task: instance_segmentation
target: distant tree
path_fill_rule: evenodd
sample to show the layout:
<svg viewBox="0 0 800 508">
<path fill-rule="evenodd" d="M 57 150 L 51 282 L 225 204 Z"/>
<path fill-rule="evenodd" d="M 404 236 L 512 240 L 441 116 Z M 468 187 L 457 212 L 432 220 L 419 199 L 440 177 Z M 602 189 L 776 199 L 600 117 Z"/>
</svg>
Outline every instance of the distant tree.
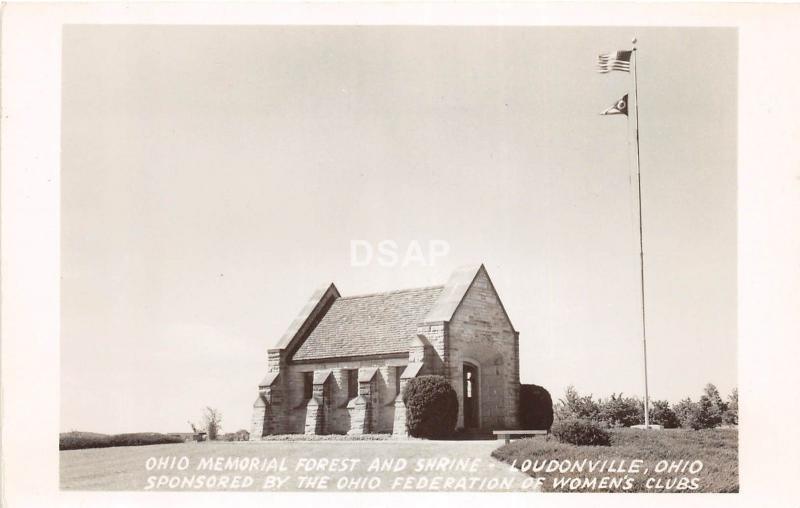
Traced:
<svg viewBox="0 0 800 508">
<path fill-rule="evenodd" d="M 688 397 L 682 400 L 673 407 L 673 410 L 681 426 L 685 428 L 690 428 L 690 421 L 695 410 L 696 404 Z"/>
<path fill-rule="evenodd" d="M 726 411 L 723 413 L 722 418 L 724 424 L 729 425 L 738 425 L 738 390 L 735 386 L 728 398 L 727 407 Z"/>
<path fill-rule="evenodd" d="M 565 391 L 564 398 L 560 399 L 556 408 L 556 417 L 559 419 L 569 419 L 573 418 L 597 420 L 599 409 L 597 403 L 593 400 L 591 395 L 581 396 L 571 384 Z"/>
<path fill-rule="evenodd" d="M 222 420 L 222 415 L 220 411 L 210 407 L 206 407 L 203 417 L 205 428 L 209 440 L 216 440 L 222 428 L 221 424 Z"/>
<path fill-rule="evenodd" d="M 717 426 L 721 423 L 721 415 L 718 410 L 707 395 L 703 395 L 695 405 L 687 423 L 689 428 L 696 430 L 713 428 Z"/>
<path fill-rule="evenodd" d="M 727 405 L 722 399 L 718 390 L 714 384 L 708 383 L 704 389 L 704 395 L 709 399 L 711 406 L 709 410 L 709 418 L 714 427 L 719 426 L 722 422 L 722 416 L 727 410 Z"/>
<path fill-rule="evenodd" d="M 669 402 L 665 400 L 655 400 L 651 402 L 650 417 L 651 423 L 660 425 L 664 428 L 676 428 L 680 426 L 681 422 L 673 409 L 669 407 Z"/>
<path fill-rule="evenodd" d="M 702 397 L 696 402 L 687 397 L 671 407 L 666 400 L 651 401 L 650 413 L 650 422 L 668 428 L 681 427 L 695 429 L 715 428 L 722 424 L 738 425 L 738 391 L 734 388 L 727 401 L 723 400 L 715 384 L 709 383 L 704 388 Z M 581 419 L 593 421 L 610 427 L 627 427 L 644 422 L 644 403 L 636 397 L 626 397 L 621 394 L 612 393 L 610 397 L 593 400 L 592 395 L 581 395 L 571 384 L 565 391 L 564 395 L 555 406 L 555 420 Z"/>
</svg>

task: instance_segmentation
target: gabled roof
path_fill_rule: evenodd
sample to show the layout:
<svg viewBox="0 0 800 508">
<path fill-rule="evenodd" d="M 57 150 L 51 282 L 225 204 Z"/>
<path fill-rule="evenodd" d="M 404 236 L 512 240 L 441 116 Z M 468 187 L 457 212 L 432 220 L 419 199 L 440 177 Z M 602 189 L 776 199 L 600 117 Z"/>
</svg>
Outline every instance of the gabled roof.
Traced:
<svg viewBox="0 0 800 508">
<path fill-rule="evenodd" d="M 358 296 L 336 298 L 305 340 L 294 353 L 292 360 L 296 361 L 353 356 L 364 356 L 408 353 L 409 341 L 416 336 L 417 327 L 434 306 L 442 293 L 443 286 L 428 287 L 395 291 Z"/>
<path fill-rule="evenodd" d="M 279 372 L 270 372 L 266 374 L 266 375 L 263 379 L 259 384 L 259 388 L 264 387 L 270 387 L 274 383 L 277 378 L 279 374 Z"/>
<path fill-rule="evenodd" d="M 450 322 L 453 318 L 461 303 L 472 285 L 481 272 L 484 274 L 497 298 L 499 305 L 512 329 L 514 328 L 512 323 L 484 265 L 480 264 L 459 268 L 453 272 L 445 285 L 442 293 L 436 304 L 426 316 L 423 322 L 427 323 Z"/>
<path fill-rule="evenodd" d="M 459 268 L 452 273 L 444 288 L 444 290 L 436 304 L 424 318 L 424 322 L 428 323 L 441 322 L 449 322 L 481 269 L 484 265 L 477 265 Z"/>
<path fill-rule="evenodd" d="M 435 286 L 347 297 L 341 297 L 336 287 L 332 284 L 316 292 L 308 302 L 277 345 L 277 349 L 286 351 L 290 361 L 312 361 L 348 357 L 399 355 L 407 354 L 411 346 L 426 343 L 417 333 L 417 326 L 436 323 L 450 322 L 477 278 L 483 274 L 496 295 L 493 285 L 483 264 L 456 269 L 444 286 Z M 505 314 L 505 310 L 498 295 L 498 303 Z"/>
<path fill-rule="evenodd" d="M 341 296 L 333 283 L 329 285 L 319 289 L 314 293 L 279 341 L 276 347 L 279 349 L 291 349 L 309 330 L 323 314 L 330 303 Z"/>
</svg>

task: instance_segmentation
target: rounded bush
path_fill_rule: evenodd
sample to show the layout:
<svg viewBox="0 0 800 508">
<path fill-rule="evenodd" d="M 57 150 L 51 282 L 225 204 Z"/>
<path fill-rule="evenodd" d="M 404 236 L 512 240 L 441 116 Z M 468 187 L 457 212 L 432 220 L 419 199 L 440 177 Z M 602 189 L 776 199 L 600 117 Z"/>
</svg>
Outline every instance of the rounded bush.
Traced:
<svg viewBox="0 0 800 508">
<path fill-rule="evenodd" d="M 680 427 L 680 421 L 674 410 L 669 405 L 668 401 L 662 400 L 656 400 L 651 403 L 652 407 L 649 413 L 651 423 L 662 425 L 663 428 L 670 429 Z"/>
<path fill-rule="evenodd" d="M 445 438 L 450 436 L 454 431 L 458 415 L 458 401 L 456 392 L 447 380 L 442 376 L 420 376 L 409 380 L 403 392 L 403 401 L 406 407 L 406 425 L 409 435 L 414 437 L 433 438 Z"/>
<path fill-rule="evenodd" d="M 551 428 L 554 418 L 552 398 L 549 392 L 543 387 L 533 384 L 521 384 L 519 393 L 520 401 L 520 424 L 522 429 L 529 430 L 548 430 Z"/>
<path fill-rule="evenodd" d="M 644 404 L 639 400 L 633 397 L 624 397 L 621 395 L 612 394 L 608 399 L 600 400 L 598 404 L 599 413 L 597 419 L 611 427 L 630 427 L 636 425 L 644 424 Z"/>
<path fill-rule="evenodd" d="M 610 446 L 610 435 L 608 431 L 595 422 L 589 420 L 579 419 L 557 420 L 551 428 L 551 432 L 558 441 L 583 446 Z"/>
</svg>

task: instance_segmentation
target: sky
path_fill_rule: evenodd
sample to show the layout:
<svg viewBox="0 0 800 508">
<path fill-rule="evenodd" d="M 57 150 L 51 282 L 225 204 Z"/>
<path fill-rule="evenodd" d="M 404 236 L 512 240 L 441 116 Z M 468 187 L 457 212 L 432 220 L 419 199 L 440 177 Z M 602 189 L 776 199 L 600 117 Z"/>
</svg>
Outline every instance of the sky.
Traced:
<svg viewBox="0 0 800 508">
<path fill-rule="evenodd" d="M 186 432 L 207 405 L 222 411 L 224 432 L 248 427 L 258 382 L 265 374 L 267 349 L 274 346 L 315 289 L 334 282 L 344 296 L 442 283 L 459 266 L 484 263 L 520 337 L 520 380 L 545 386 L 557 400 L 568 385 L 600 398 L 616 393 L 643 396 L 638 212 L 630 126 L 625 116 L 598 115 L 633 87 L 630 73 L 596 74 L 597 53 L 629 48 L 632 35 L 638 37 L 638 83 L 649 386 L 651 398 L 673 401 L 700 395 L 705 384 L 713 381 L 725 397 L 736 384 L 736 153 L 737 41 L 735 29 L 714 28 L 134 26 L 65 26 L 63 43 L 61 209 L 61 430 Z M 366 241 L 375 248 L 382 239 L 396 242 L 399 264 L 383 267 L 375 257 L 363 267 L 351 263 L 351 241 Z M 450 246 L 446 256 L 429 257 L 430 241 Z M 425 259 L 402 262 L 409 247 L 421 246 Z"/>
</svg>

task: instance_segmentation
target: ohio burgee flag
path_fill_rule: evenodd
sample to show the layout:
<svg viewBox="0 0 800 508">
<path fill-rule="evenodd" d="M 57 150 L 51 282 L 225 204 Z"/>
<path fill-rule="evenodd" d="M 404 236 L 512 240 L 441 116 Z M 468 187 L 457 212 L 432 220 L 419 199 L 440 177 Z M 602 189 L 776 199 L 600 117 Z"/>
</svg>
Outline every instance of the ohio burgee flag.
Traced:
<svg viewBox="0 0 800 508">
<path fill-rule="evenodd" d="M 626 94 L 621 98 L 612 106 L 608 108 L 600 113 L 602 115 L 610 115 L 621 114 L 628 115 L 628 94 Z"/>
</svg>

